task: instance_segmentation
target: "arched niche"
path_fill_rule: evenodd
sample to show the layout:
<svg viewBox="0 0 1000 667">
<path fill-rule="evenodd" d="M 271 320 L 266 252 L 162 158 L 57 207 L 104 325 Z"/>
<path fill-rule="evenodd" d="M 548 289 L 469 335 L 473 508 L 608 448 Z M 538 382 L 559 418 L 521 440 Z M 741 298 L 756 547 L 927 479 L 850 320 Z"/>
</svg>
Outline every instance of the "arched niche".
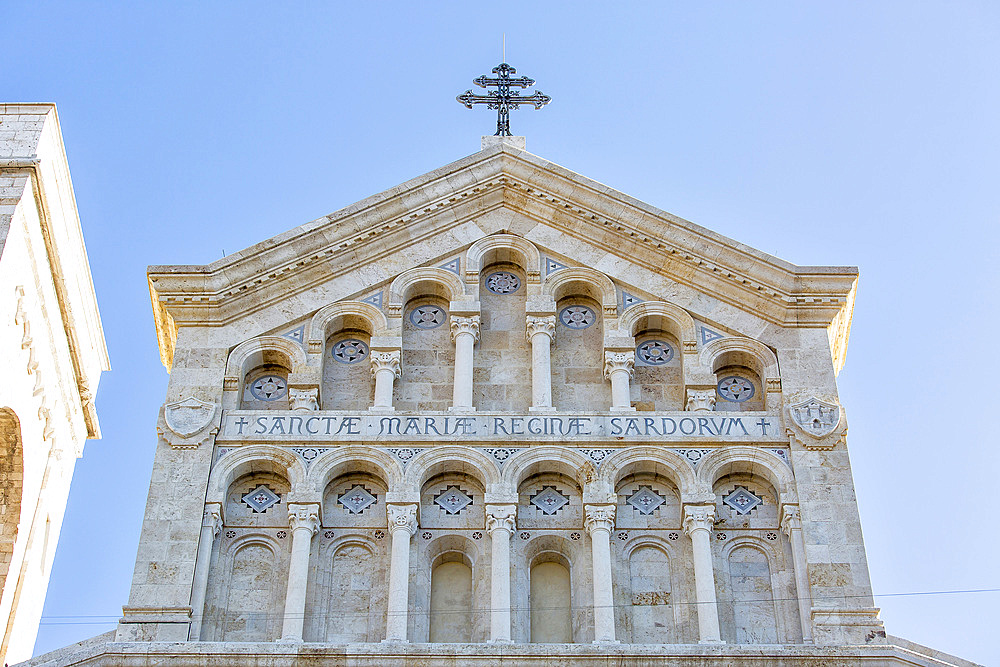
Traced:
<svg viewBox="0 0 1000 667">
<path fill-rule="evenodd" d="M 647 445 L 629 447 L 616 451 L 603 461 L 599 473 L 599 478 L 607 483 L 609 488 L 617 488 L 627 476 L 644 473 L 660 476 L 667 480 L 675 487 L 683 498 L 711 488 L 698 480 L 689 463 L 677 453 L 660 447 Z"/>
<path fill-rule="evenodd" d="M 480 318 L 480 335 L 474 361 L 473 406 L 480 411 L 503 411 L 526 412 L 531 403 L 531 387 L 525 380 L 532 372 L 530 345 L 525 336 L 527 291 L 527 274 L 520 265 L 495 262 L 485 266 L 479 274 L 478 296 L 481 309 Z"/>
<path fill-rule="evenodd" d="M 589 460 L 581 453 L 569 448 L 551 445 L 541 445 L 517 451 L 503 466 L 502 490 L 509 492 L 516 492 L 526 478 L 541 472 L 563 473 L 579 489 L 583 489 L 585 472 L 590 464 Z"/>
<path fill-rule="evenodd" d="M 778 364 L 776 356 L 767 346 L 753 339 L 742 337 L 726 337 L 711 342 L 702 348 L 700 359 L 702 366 L 715 374 L 717 385 L 717 399 L 715 409 L 719 411 L 734 410 L 765 410 L 771 407 L 768 400 L 768 390 L 773 385 L 780 387 Z"/>
<path fill-rule="evenodd" d="M 619 319 L 619 328 L 629 336 L 635 336 L 643 331 L 652 330 L 661 330 L 667 332 L 681 342 L 682 349 L 677 352 L 686 353 L 695 352 L 697 344 L 694 320 L 686 310 L 674 304 L 663 301 L 647 301 L 634 304 L 625 309 Z"/>
<path fill-rule="evenodd" d="M 351 474 L 367 474 L 379 480 L 389 489 L 396 489 L 400 487 L 403 478 L 401 466 L 393 456 L 383 450 L 363 445 L 347 445 L 334 448 L 320 455 L 311 464 L 305 486 L 312 492 L 323 493 L 336 478 Z"/>
<path fill-rule="evenodd" d="M 422 529 L 433 530 L 459 531 L 481 529 L 485 524 L 485 489 L 477 477 L 464 473 L 444 470 L 428 478 L 422 486 L 420 496 L 420 524 Z"/>
<path fill-rule="evenodd" d="M 718 480 L 724 476 L 740 473 L 761 477 L 769 483 L 777 495 L 777 503 L 781 504 L 798 502 L 792 472 L 786 463 L 774 453 L 760 448 L 744 445 L 734 445 L 714 450 L 699 460 L 697 471 L 699 486 L 710 489 L 715 487 Z"/>
<path fill-rule="evenodd" d="M 214 465 L 209 479 L 206 502 L 225 502 L 226 493 L 236 479 L 254 473 L 268 473 L 287 479 L 292 493 L 302 493 L 309 494 L 310 490 L 305 483 L 305 468 L 300 460 L 288 449 L 266 445 L 250 445 L 234 449 L 222 456 Z"/>
<path fill-rule="evenodd" d="M 444 534 L 423 543 L 421 558 L 426 565 L 426 579 L 418 582 L 415 599 L 429 610 L 425 623 L 419 620 L 414 636 L 425 636 L 430 643 L 462 643 L 481 642 L 488 639 L 489 580 L 488 574 L 480 564 L 481 559 L 480 548 L 475 542 L 461 535 Z"/>
<path fill-rule="evenodd" d="M 668 541 L 656 536 L 646 534 L 628 542 L 622 554 L 621 572 L 622 576 L 615 599 L 620 608 L 618 627 L 623 640 L 638 644 L 655 644 L 680 643 L 676 613 L 685 603 L 684 595 L 679 595 L 674 550 Z"/>
<path fill-rule="evenodd" d="M 324 537 L 310 572 L 304 634 L 305 641 L 334 643 L 379 642 L 385 635 L 389 562 L 387 540 L 378 540 L 371 537 L 373 531 L 323 529 Z M 335 536 L 327 540 L 327 533 L 331 533 Z"/>
<path fill-rule="evenodd" d="M 248 409 L 288 409 L 288 378 L 290 374 L 303 370 L 307 364 L 306 354 L 298 343 L 280 336 L 262 336 L 242 342 L 232 350 L 227 361 L 224 385 L 224 404 Z"/>
<path fill-rule="evenodd" d="M 323 307 L 314 315 L 309 326 L 308 344 L 310 353 L 317 353 L 322 351 L 326 340 L 332 335 L 341 330 L 353 330 L 364 332 L 369 337 L 383 334 L 389 328 L 387 319 L 380 309 L 371 304 L 358 301 L 343 301 Z"/>
<path fill-rule="evenodd" d="M 472 244 L 466 252 L 466 280 L 474 284 L 480 282 L 480 275 L 486 267 L 492 264 L 503 263 L 516 265 L 524 270 L 527 284 L 537 284 L 540 279 L 540 254 L 535 245 L 522 237 L 510 234 L 495 234 L 483 238 Z"/>
<path fill-rule="evenodd" d="M 390 317 L 398 317 L 402 314 L 403 306 L 415 298 L 425 296 L 435 296 L 449 302 L 462 302 L 467 300 L 463 283 L 455 273 L 442 268 L 418 267 L 407 271 L 399 275 L 391 284 L 389 290 L 389 299 L 387 305 Z"/>
<path fill-rule="evenodd" d="M 586 267 L 569 267 L 553 272 L 543 280 L 541 291 L 543 296 L 548 296 L 556 303 L 567 296 L 578 295 L 586 296 L 601 304 L 605 331 L 617 329 L 617 294 L 613 283 L 609 277 L 600 271 Z"/>
<path fill-rule="evenodd" d="M 441 473 L 455 473 L 467 475 L 476 480 L 487 493 L 497 489 L 500 481 L 500 476 L 495 463 L 483 453 L 471 448 L 455 445 L 438 445 L 424 450 L 412 458 L 406 468 L 403 481 L 403 489 L 418 491 L 422 489 L 429 479 Z"/>
<path fill-rule="evenodd" d="M 552 404 L 560 410 L 605 411 L 611 402 L 610 385 L 604 375 L 604 321 L 599 293 L 595 290 L 573 291 L 566 288 L 556 303 L 556 316 L 555 335 L 551 345 L 551 378 Z"/>
<path fill-rule="evenodd" d="M 202 629 L 202 639 L 206 641 L 261 642 L 273 641 L 280 638 L 287 578 L 288 547 L 275 537 L 274 532 L 248 532 L 245 528 L 238 531 L 226 531 L 216 545 L 212 568 L 209 573 L 205 613 Z"/>
</svg>

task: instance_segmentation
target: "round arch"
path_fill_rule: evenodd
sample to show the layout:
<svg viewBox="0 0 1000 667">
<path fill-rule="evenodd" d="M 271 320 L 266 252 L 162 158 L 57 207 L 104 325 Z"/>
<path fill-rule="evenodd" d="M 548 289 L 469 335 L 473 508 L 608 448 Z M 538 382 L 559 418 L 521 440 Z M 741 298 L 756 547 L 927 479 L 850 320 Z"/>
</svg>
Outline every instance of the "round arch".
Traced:
<svg viewBox="0 0 1000 667">
<path fill-rule="evenodd" d="M 403 479 L 402 470 L 396 459 L 386 452 L 375 448 L 361 445 L 349 445 L 335 448 L 323 454 L 313 462 L 308 473 L 306 484 L 311 491 L 322 495 L 333 480 L 346 473 L 359 472 L 368 473 L 380 478 L 390 491 L 399 488 Z"/>
<path fill-rule="evenodd" d="M 609 277 L 603 273 L 594 269 L 586 267 L 571 267 L 556 271 L 547 277 L 543 282 L 541 290 L 543 295 L 551 296 L 556 303 L 563 297 L 572 295 L 576 293 L 583 293 L 601 303 L 605 317 L 615 317 L 617 313 L 617 294 L 613 283 Z"/>
<path fill-rule="evenodd" d="M 472 244 L 466 252 L 466 274 L 478 275 L 487 264 L 498 261 L 508 261 L 519 266 L 528 274 L 531 283 L 532 276 L 537 283 L 540 273 L 540 255 L 536 246 L 525 238 L 510 234 L 496 234 L 482 238 Z"/>
<path fill-rule="evenodd" d="M 646 328 L 657 328 L 665 330 L 674 335 L 680 341 L 684 351 L 695 351 L 697 343 L 694 320 L 686 310 L 674 304 L 663 301 L 648 301 L 635 304 L 625 309 L 619 320 L 619 328 L 633 337 L 642 330 L 642 325 L 646 324 Z"/>
<path fill-rule="evenodd" d="M 727 365 L 741 365 L 752 369 L 759 375 L 762 382 L 769 378 L 779 378 L 778 362 L 776 357 L 770 348 L 758 341 L 750 338 L 737 336 L 723 338 L 712 341 L 703 347 L 700 354 L 700 361 L 703 366 L 710 369 L 713 373 Z"/>
<path fill-rule="evenodd" d="M 395 310 L 400 311 L 409 300 L 417 296 L 432 295 L 441 297 L 449 301 L 460 301 L 465 299 L 464 285 L 455 273 L 442 268 L 418 267 L 407 271 L 399 275 L 390 285 L 388 306 L 391 312 Z"/>
<path fill-rule="evenodd" d="M 309 349 L 321 349 L 328 335 L 336 330 L 344 328 L 355 328 L 363 330 L 373 336 L 388 329 L 387 319 L 380 309 L 371 304 L 358 301 L 343 301 L 328 305 L 318 311 L 313 317 L 309 326 Z"/>
<path fill-rule="evenodd" d="M 406 489 L 419 493 L 427 481 L 436 474 L 443 472 L 466 474 L 476 479 L 488 493 L 496 489 L 501 480 L 496 464 L 482 452 L 472 448 L 454 445 L 444 445 L 426 449 L 415 456 L 407 465 L 403 478 L 403 485 Z"/>
<path fill-rule="evenodd" d="M 234 556 L 242 549 L 249 546 L 262 546 L 270 551 L 273 557 L 277 557 L 281 553 L 281 549 L 276 541 L 268 535 L 261 533 L 254 533 L 242 536 L 234 540 L 226 549 L 224 553 L 230 556 Z"/>
<path fill-rule="evenodd" d="M 777 495 L 781 504 L 798 502 L 792 473 L 785 462 L 772 452 L 760 448 L 744 445 L 734 445 L 724 448 L 715 450 L 704 456 L 698 463 L 697 476 L 701 483 L 709 489 L 713 489 L 716 482 L 725 475 L 736 473 L 744 473 L 763 478 L 771 484 Z"/>
<path fill-rule="evenodd" d="M 235 449 L 222 456 L 213 468 L 209 480 L 206 502 L 224 503 L 228 491 L 233 482 L 244 475 L 259 472 L 265 472 L 279 475 L 288 480 L 291 491 L 290 496 L 295 497 L 302 491 L 306 475 L 303 464 L 290 450 L 267 445 L 252 445 Z"/>
<path fill-rule="evenodd" d="M 531 475 L 539 472 L 541 467 L 545 466 L 547 472 L 561 473 L 574 480 L 582 490 L 585 486 L 584 471 L 591 463 L 584 455 L 570 448 L 561 446 L 546 445 L 528 448 L 515 453 L 504 466 L 502 476 L 504 489 L 517 494 L 520 484 Z"/>
<path fill-rule="evenodd" d="M 644 468 L 667 478 L 675 485 L 683 498 L 696 493 L 701 489 L 698 479 L 688 462 L 677 453 L 660 447 L 650 446 L 637 446 L 623 449 L 614 453 L 603 462 L 598 476 L 608 483 L 610 489 L 615 490 L 621 479 Z"/>
<path fill-rule="evenodd" d="M 261 336 L 243 342 L 238 345 L 230 352 L 227 362 L 225 375 L 227 382 L 232 379 L 238 383 L 253 367 L 267 363 L 277 363 L 287 366 L 288 372 L 296 372 L 307 365 L 306 354 L 299 344 L 289 339 L 279 336 Z"/>
</svg>

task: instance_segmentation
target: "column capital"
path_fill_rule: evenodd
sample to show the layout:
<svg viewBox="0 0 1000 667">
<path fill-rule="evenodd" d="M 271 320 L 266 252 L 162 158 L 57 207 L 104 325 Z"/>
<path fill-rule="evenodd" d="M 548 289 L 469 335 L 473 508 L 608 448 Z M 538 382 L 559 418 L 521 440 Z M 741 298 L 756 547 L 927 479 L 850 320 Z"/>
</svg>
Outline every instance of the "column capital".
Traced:
<svg viewBox="0 0 1000 667">
<path fill-rule="evenodd" d="M 717 400 L 716 391 L 713 387 L 713 389 L 687 389 L 686 411 L 713 411 Z"/>
<path fill-rule="evenodd" d="M 288 390 L 290 409 L 294 411 L 315 411 L 319 410 L 318 396 L 319 392 L 318 388 L 310 388 L 302 389 L 291 387 Z"/>
<path fill-rule="evenodd" d="M 714 525 L 715 515 L 715 505 L 684 505 L 683 531 L 690 536 L 695 530 L 702 530 L 711 531 Z"/>
<path fill-rule="evenodd" d="M 552 341 L 555 335 L 556 319 L 554 315 L 542 316 L 536 316 L 528 315 L 526 318 L 526 340 L 530 342 L 535 335 L 546 335 Z"/>
<path fill-rule="evenodd" d="M 620 352 L 615 352 L 605 351 L 605 357 L 604 374 L 607 379 L 610 379 L 612 374 L 619 371 L 625 371 L 631 379 L 634 373 L 635 354 L 634 351 Z"/>
<path fill-rule="evenodd" d="M 221 503 L 207 503 L 204 509 L 202 525 L 203 528 L 211 528 L 214 535 L 218 535 L 221 530 L 222 524 L 222 507 Z"/>
<path fill-rule="evenodd" d="M 603 530 L 609 533 L 614 529 L 615 514 L 616 506 L 611 504 L 584 504 L 585 522 L 585 526 L 589 534 L 593 535 L 596 530 Z"/>
<path fill-rule="evenodd" d="M 450 318 L 450 327 L 452 340 L 456 340 L 459 335 L 464 334 L 468 334 L 472 335 L 474 340 L 478 340 L 480 333 L 480 325 L 481 319 L 479 315 L 467 316 L 458 316 L 452 315 Z"/>
<path fill-rule="evenodd" d="M 289 526 L 293 531 L 302 528 L 310 529 L 310 535 L 315 535 L 318 531 L 320 523 L 319 518 L 319 506 L 315 504 L 289 504 Z"/>
<path fill-rule="evenodd" d="M 498 530 L 503 530 L 512 534 L 516 528 L 516 505 L 503 505 L 496 504 L 492 505 L 486 505 L 486 530 L 491 535 Z"/>
<path fill-rule="evenodd" d="M 371 374 L 374 378 L 378 372 L 384 370 L 392 371 L 394 377 L 398 379 L 401 375 L 401 352 L 397 350 L 395 351 L 374 351 L 370 352 Z"/>
<path fill-rule="evenodd" d="M 401 530 L 407 531 L 412 538 L 418 528 L 417 513 L 418 506 L 415 504 L 388 504 L 386 508 L 388 523 L 388 527 L 391 533 Z"/>
<path fill-rule="evenodd" d="M 801 515 L 799 506 L 795 504 L 786 504 L 782 506 L 781 530 L 789 537 L 793 530 L 801 530 L 802 526 L 801 521 Z"/>
</svg>

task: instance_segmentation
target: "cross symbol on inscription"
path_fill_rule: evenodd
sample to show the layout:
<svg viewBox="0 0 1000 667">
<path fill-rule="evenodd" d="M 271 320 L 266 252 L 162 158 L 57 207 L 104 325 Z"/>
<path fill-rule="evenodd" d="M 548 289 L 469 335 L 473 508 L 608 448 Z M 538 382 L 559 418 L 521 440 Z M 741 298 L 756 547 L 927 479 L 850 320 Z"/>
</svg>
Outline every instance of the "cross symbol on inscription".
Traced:
<svg viewBox="0 0 1000 667">
<path fill-rule="evenodd" d="M 473 84 L 483 88 L 496 86 L 497 90 L 488 90 L 486 95 L 475 94 L 471 89 L 455 98 L 471 110 L 475 104 L 486 104 L 488 109 L 494 109 L 498 111 L 496 136 L 511 136 L 509 125 L 509 109 L 518 109 L 521 104 L 532 104 L 536 110 L 552 101 L 550 97 L 537 90 L 528 95 L 522 96 L 518 90 L 511 90 L 512 87 L 525 89 L 535 84 L 534 80 L 524 76 L 514 79 L 509 76 L 516 73 L 516 69 L 504 62 L 491 70 L 498 77 L 489 77 L 483 75 L 473 80 Z"/>
</svg>

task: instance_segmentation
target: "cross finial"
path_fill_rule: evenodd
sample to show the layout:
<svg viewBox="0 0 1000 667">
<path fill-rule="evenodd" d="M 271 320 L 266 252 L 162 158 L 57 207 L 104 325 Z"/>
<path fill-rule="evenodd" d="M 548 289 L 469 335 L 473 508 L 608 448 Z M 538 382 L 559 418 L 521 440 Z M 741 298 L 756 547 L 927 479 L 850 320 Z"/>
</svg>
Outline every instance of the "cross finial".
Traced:
<svg viewBox="0 0 1000 667">
<path fill-rule="evenodd" d="M 509 110 L 518 108 L 522 104 L 532 104 L 536 110 L 552 101 L 550 97 L 537 90 L 528 95 L 522 96 L 519 91 L 510 89 L 515 86 L 524 89 L 534 85 L 534 80 L 524 76 L 514 79 L 509 75 L 516 74 L 516 69 L 504 62 L 491 70 L 498 77 L 489 77 L 483 75 L 473 80 L 476 85 L 485 88 L 495 86 L 497 90 L 489 90 L 486 95 L 475 94 L 471 89 L 455 98 L 471 110 L 475 104 L 486 104 L 488 109 L 494 109 L 498 111 L 496 136 L 511 136 L 509 124 Z"/>
</svg>

